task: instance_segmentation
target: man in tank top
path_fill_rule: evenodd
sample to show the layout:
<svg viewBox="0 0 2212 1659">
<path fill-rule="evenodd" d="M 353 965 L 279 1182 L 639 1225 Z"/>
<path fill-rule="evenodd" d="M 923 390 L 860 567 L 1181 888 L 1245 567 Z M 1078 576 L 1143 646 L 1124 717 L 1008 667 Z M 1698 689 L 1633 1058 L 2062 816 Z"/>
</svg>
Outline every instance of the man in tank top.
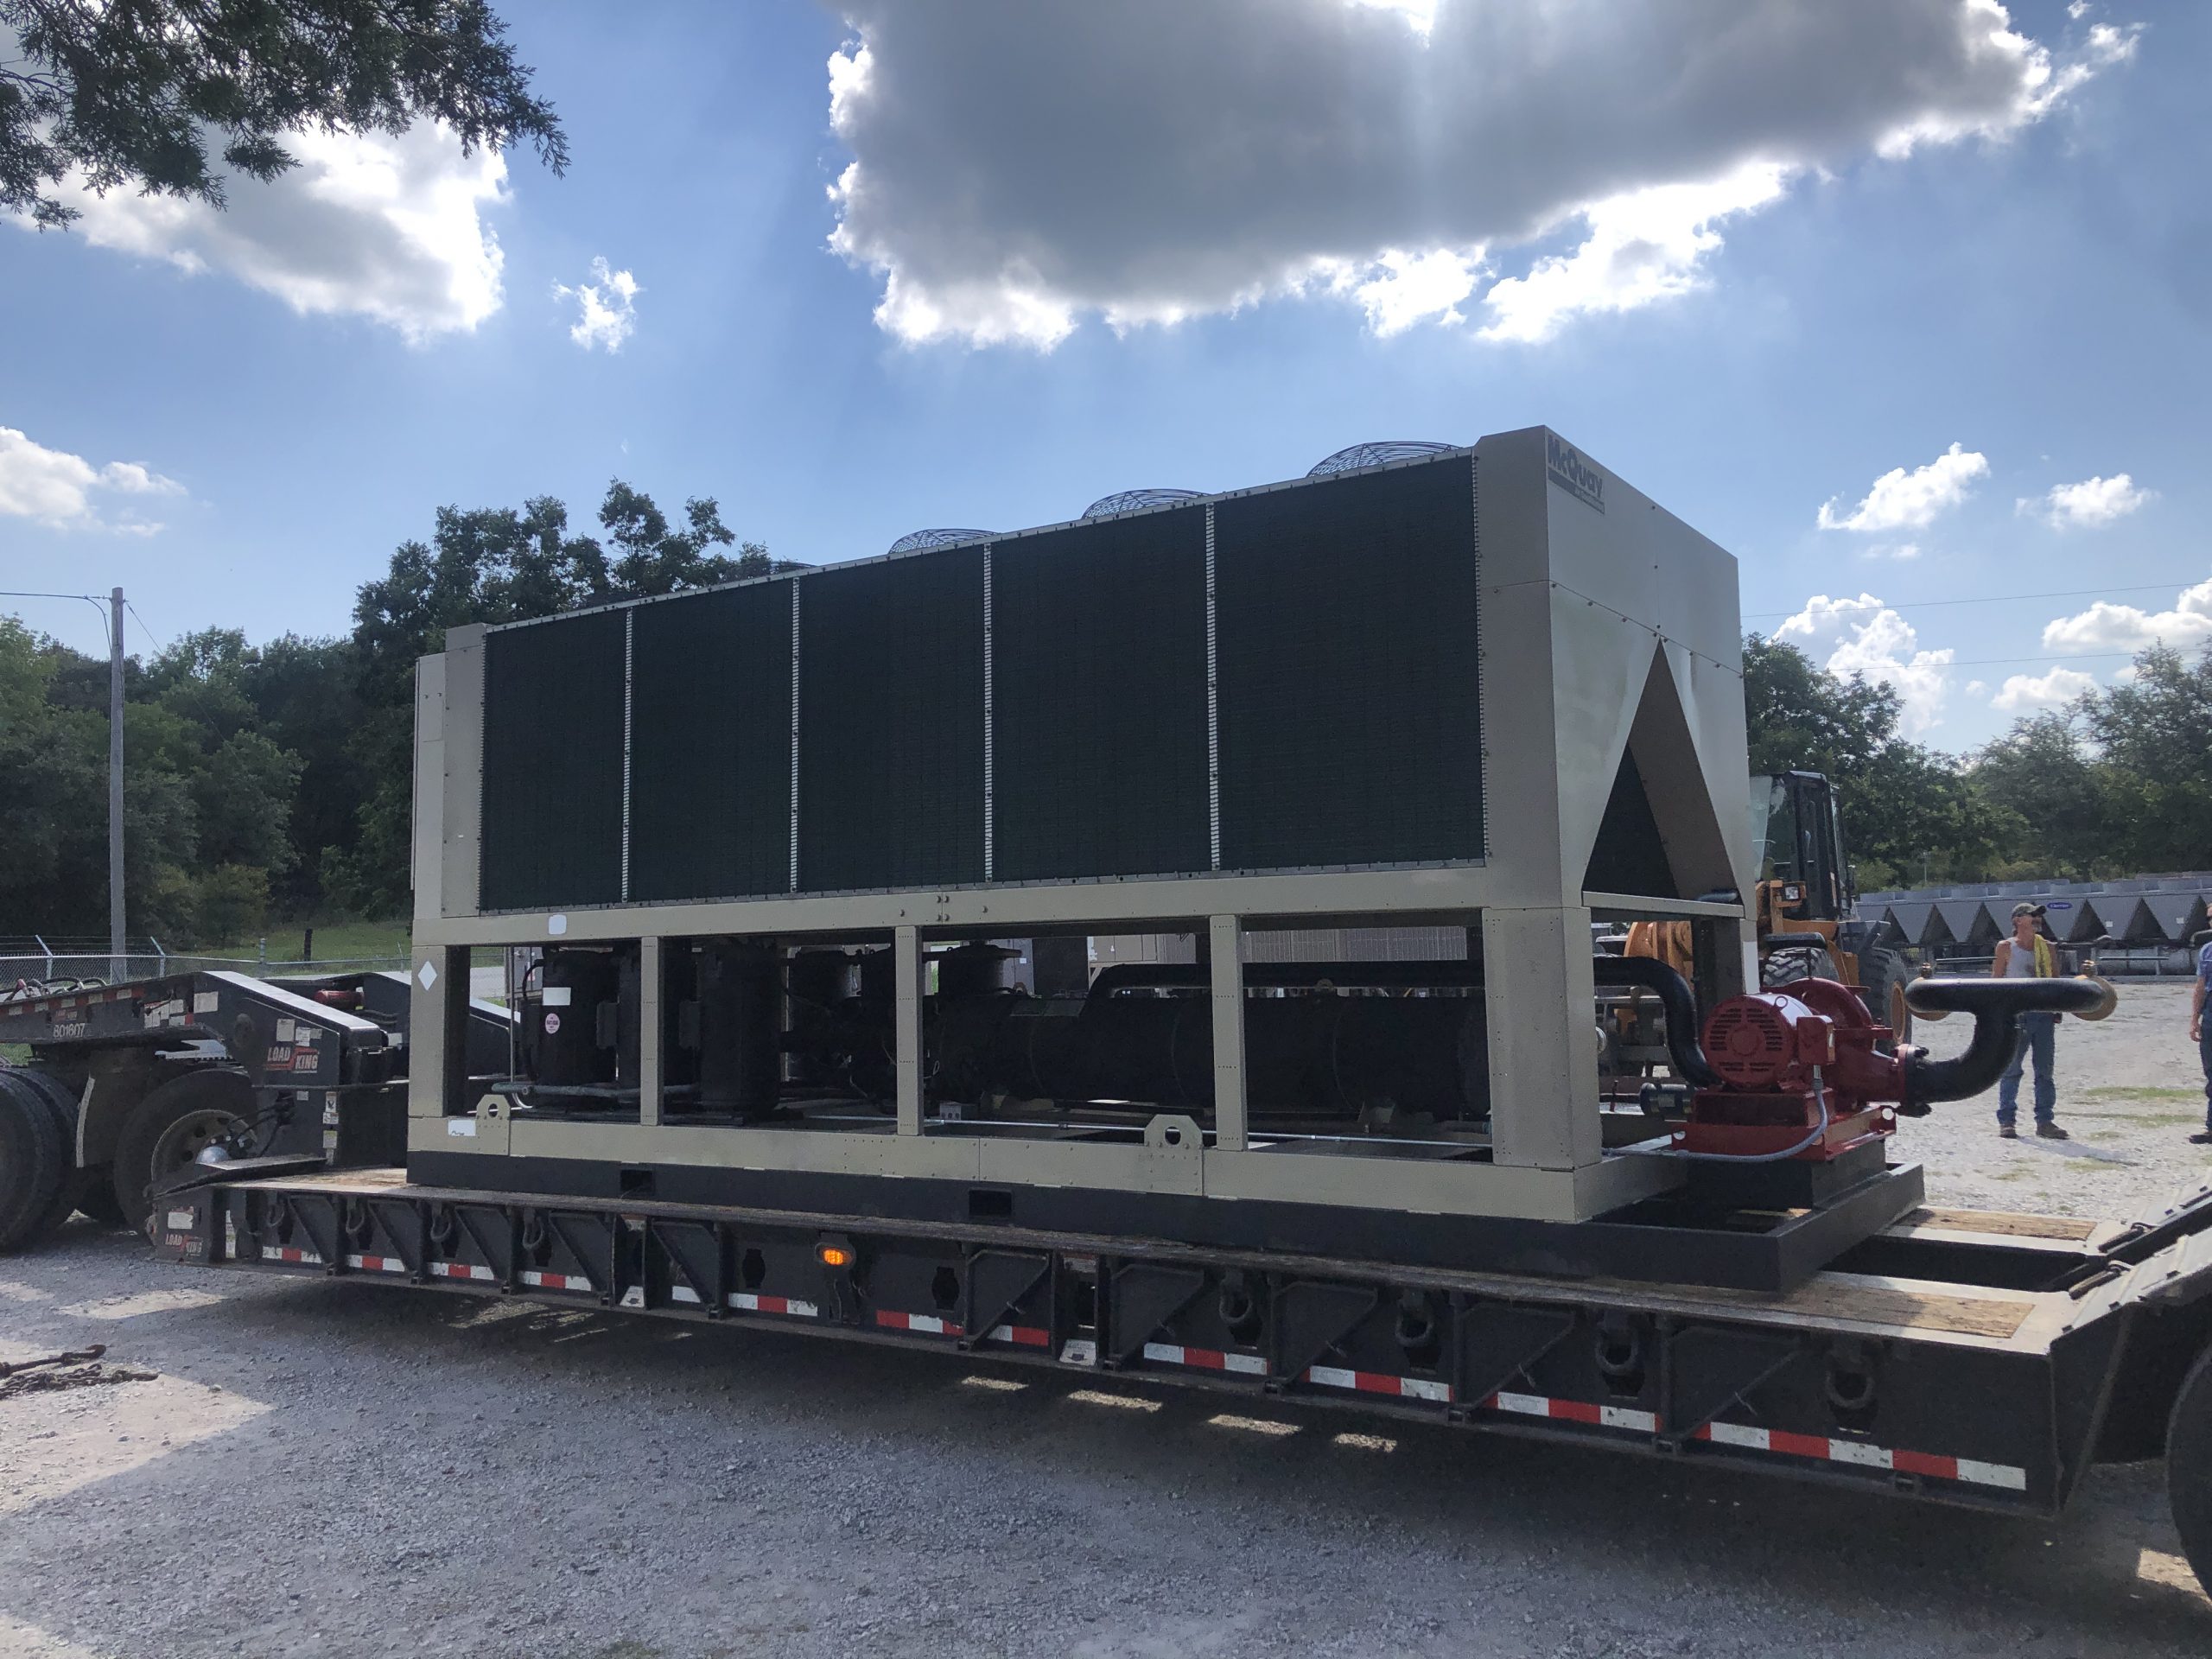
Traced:
<svg viewBox="0 0 2212 1659">
<path fill-rule="evenodd" d="M 2056 1086 L 2054 1077 L 2056 1013 L 2030 1012 L 2019 1016 L 2019 1033 L 2012 1058 L 1999 1084 L 1997 1117 L 2001 1138 L 2017 1138 L 2016 1118 L 2018 1090 L 2026 1063 L 2032 1055 L 2035 1073 L 2034 1091 L 2035 1132 L 2039 1138 L 2069 1140 L 2069 1133 L 2055 1122 Z M 2016 904 L 2012 915 L 2012 936 L 1998 944 L 1991 970 L 1994 977 L 2049 978 L 2056 974 L 2056 953 L 2039 929 L 2044 907 L 2029 903 Z"/>
</svg>

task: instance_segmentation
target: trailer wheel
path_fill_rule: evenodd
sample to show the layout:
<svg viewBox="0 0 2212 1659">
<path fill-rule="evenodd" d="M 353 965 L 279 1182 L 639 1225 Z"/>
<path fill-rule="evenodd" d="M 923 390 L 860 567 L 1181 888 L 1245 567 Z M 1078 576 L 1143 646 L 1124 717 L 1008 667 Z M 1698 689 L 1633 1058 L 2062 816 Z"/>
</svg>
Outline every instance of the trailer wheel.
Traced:
<svg viewBox="0 0 2212 1659">
<path fill-rule="evenodd" d="M 25 1081 L 18 1069 L 0 1069 L 0 1253 L 29 1247 L 41 1235 L 56 1203 L 63 1198 L 71 1171 L 72 1153 L 44 1093 Z"/>
<path fill-rule="evenodd" d="M 257 1113 L 252 1087 L 243 1072 L 224 1069 L 204 1069 L 187 1072 L 155 1088 L 130 1111 L 118 1136 L 111 1186 L 123 1221 L 135 1230 L 143 1230 L 152 1209 L 150 1185 L 191 1164 L 203 1147 L 251 1124 Z"/>
<path fill-rule="evenodd" d="M 2212 1344 L 2209 1344 L 2190 1372 L 2177 1396 L 2167 1429 L 2167 1466 L 2170 1506 L 2186 1555 L 2202 1586 L 2212 1586 Z"/>
</svg>

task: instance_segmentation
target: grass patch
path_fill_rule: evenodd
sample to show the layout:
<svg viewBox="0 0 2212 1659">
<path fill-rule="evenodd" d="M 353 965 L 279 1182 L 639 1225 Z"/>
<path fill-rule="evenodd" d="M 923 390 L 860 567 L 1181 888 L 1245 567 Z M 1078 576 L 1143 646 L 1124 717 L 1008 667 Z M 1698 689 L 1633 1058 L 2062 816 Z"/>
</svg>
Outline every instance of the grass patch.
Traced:
<svg viewBox="0 0 2212 1659">
<path fill-rule="evenodd" d="M 2182 1101 L 2202 1097 L 2202 1089 L 2151 1086 L 2095 1086 L 2082 1091 L 2081 1099 L 2090 1102 L 2146 1102 Z"/>
<path fill-rule="evenodd" d="M 411 933 L 410 923 L 404 918 L 377 922 L 333 922 L 314 925 L 315 960 L 331 961 L 397 957 L 408 952 Z M 263 937 L 266 938 L 269 961 L 292 963 L 302 959 L 306 926 L 302 923 L 271 925 L 264 935 L 207 948 L 202 954 L 251 959 L 257 957 Z"/>
<path fill-rule="evenodd" d="M 2090 1158 L 2068 1158 L 2063 1166 L 2069 1170 L 2082 1173 L 2107 1173 L 2127 1166 L 2120 1162 Z"/>
</svg>

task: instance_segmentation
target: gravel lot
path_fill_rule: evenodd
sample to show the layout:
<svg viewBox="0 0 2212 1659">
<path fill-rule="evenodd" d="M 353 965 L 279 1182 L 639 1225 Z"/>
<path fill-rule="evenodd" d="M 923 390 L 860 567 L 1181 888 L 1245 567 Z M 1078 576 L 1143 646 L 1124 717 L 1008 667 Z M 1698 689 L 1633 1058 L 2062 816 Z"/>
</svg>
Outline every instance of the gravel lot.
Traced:
<svg viewBox="0 0 2212 1659">
<path fill-rule="evenodd" d="M 698 1659 L 721 1655 L 1196 1655 L 1674 1656 L 2191 1656 L 2212 1651 L 2212 1609 L 2180 1561 L 2155 1469 L 2101 1470 L 2056 1529 L 1648 1461 L 1114 1384 L 1090 1393 L 1057 1376 L 977 1375 L 951 1360 L 754 1331 L 704 1330 L 344 1283 L 155 1268 L 137 1240 L 78 1221 L 39 1254 L 0 1262 L 0 1362 L 97 1342 L 155 1379 L 0 1401 L 0 1655 L 529 1656 L 539 1659 Z M 2075 1143 L 1999 1142 L 1980 1103 L 1908 1125 L 1900 1150 L 1929 1164 L 1938 1203 L 2105 1213 L 2139 1209 L 2212 1174 L 2212 1159 L 2185 1143 L 2195 1077 L 2177 987 L 2130 988 L 2112 1021 L 2061 1029 L 2062 1112 Z M 1965 1034 L 1955 1020 L 1924 1033 L 1939 1052 Z"/>
</svg>

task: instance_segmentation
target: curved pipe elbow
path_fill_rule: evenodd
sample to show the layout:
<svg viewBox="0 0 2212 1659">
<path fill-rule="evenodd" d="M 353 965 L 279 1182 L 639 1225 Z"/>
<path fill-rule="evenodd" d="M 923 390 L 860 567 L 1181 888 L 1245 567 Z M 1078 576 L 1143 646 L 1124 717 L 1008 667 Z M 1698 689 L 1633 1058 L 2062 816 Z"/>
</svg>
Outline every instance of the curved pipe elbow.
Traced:
<svg viewBox="0 0 2212 1659">
<path fill-rule="evenodd" d="M 1907 1007 L 1917 1014 L 1962 1012 L 1973 1015 L 1975 1027 L 1966 1051 L 1954 1058 L 1936 1061 L 1916 1049 L 1904 1058 L 1904 1107 L 1908 1112 L 1930 1103 L 1968 1098 L 1983 1093 L 1996 1084 L 2010 1063 L 2018 1043 L 2019 1016 L 2030 1013 L 2084 1013 L 2094 1009 L 2103 999 L 2104 988 L 2092 980 L 2069 978 L 2030 979 L 1933 978 L 1909 982 L 1904 994 Z"/>
<path fill-rule="evenodd" d="M 1698 1088 L 1723 1087 L 1723 1079 L 1709 1063 L 1702 1051 L 1694 992 L 1683 976 L 1656 958 L 1600 956 L 1593 959 L 1593 976 L 1597 985 L 1611 988 L 1637 988 L 1651 990 L 1659 996 L 1665 1017 L 1668 1049 L 1677 1077 Z"/>
</svg>

